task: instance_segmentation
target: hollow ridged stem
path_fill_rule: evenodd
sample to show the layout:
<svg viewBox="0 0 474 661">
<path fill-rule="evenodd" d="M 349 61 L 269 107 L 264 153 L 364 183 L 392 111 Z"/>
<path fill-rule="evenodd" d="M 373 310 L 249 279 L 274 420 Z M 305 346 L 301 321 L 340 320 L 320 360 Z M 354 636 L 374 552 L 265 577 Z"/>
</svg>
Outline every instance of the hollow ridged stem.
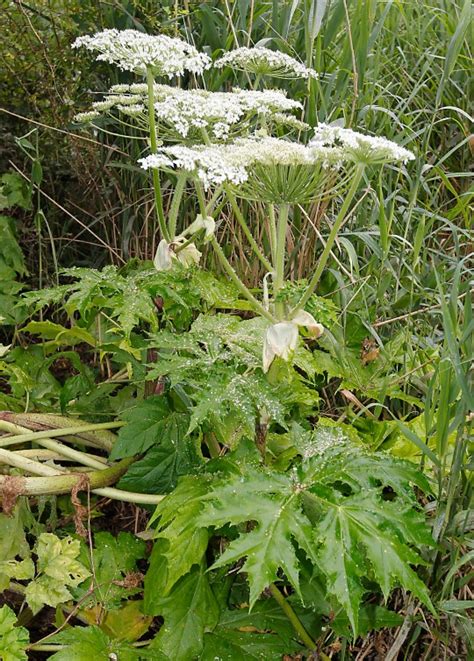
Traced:
<svg viewBox="0 0 474 661">
<path fill-rule="evenodd" d="M 0 413 L 0 431 L 9 431 L 15 434 L 19 434 L 43 431 L 51 429 L 60 429 L 76 427 L 80 424 L 82 429 L 87 429 L 73 436 L 68 436 L 68 442 L 73 442 L 80 445 L 90 446 L 110 452 L 116 440 L 115 434 L 108 429 L 94 429 L 91 431 L 87 431 L 90 425 L 93 424 L 95 428 L 97 423 L 87 423 L 75 418 L 71 418 L 54 414 L 30 413 L 16 413 L 4 411 Z M 115 427 L 116 423 L 112 423 Z"/>
<path fill-rule="evenodd" d="M 304 627 L 294 610 L 282 594 L 275 584 L 271 583 L 269 588 L 272 595 L 282 609 L 288 619 L 291 623 L 297 634 L 309 650 L 315 650 L 317 646 Z"/>
<path fill-rule="evenodd" d="M 154 77 L 151 68 L 147 68 L 147 75 L 148 97 L 148 110 L 151 153 L 153 154 L 157 153 L 158 146 L 154 103 Z M 162 237 L 169 242 L 170 238 L 164 215 L 160 179 L 158 169 L 152 168 L 152 177 L 155 200 L 155 206 L 158 223 Z"/>
<path fill-rule="evenodd" d="M 0 437 L 0 447 L 16 444 L 20 444 L 29 441 L 36 441 L 39 439 L 48 439 L 54 437 L 65 437 L 74 435 L 83 432 L 118 428 L 127 424 L 123 421 L 114 421 L 116 422 L 98 423 L 73 427 L 32 432 L 21 433 L 7 438 Z M 0 419 L 0 430 L 16 433 L 12 430 L 12 424 L 17 430 L 19 426 Z"/>
<path fill-rule="evenodd" d="M 318 283 L 329 258 L 331 251 L 340 229 L 345 220 L 352 201 L 357 191 L 362 178 L 365 166 L 362 164 L 357 166 L 354 175 L 350 188 L 338 214 L 334 222 L 329 235 L 326 241 L 326 244 L 319 260 L 315 271 L 304 294 L 290 314 L 290 318 L 299 310 L 304 308 L 314 291 Z"/>
<path fill-rule="evenodd" d="M 276 251 L 277 239 L 276 225 L 275 212 L 275 207 L 273 203 L 270 203 L 268 207 L 269 227 L 270 229 L 269 236 L 272 259 L 273 264 L 275 264 Z"/>
<path fill-rule="evenodd" d="M 157 504 L 165 497 L 162 495 L 137 493 L 118 489 L 109 486 L 125 473 L 128 467 L 135 459 L 127 458 L 111 466 L 104 465 L 89 456 L 65 446 L 60 447 L 62 455 L 75 460 L 83 464 L 98 468 L 97 470 L 87 473 L 88 480 L 91 492 L 102 497 L 138 504 Z M 23 486 L 22 495 L 60 494 L 70 492 L 76 483 L 78 474 L 73 472 L 69 473 L 34 460 L 18 452 L 10 451 L 0 448 L 0 462 L 24 470 L 30 474 L 42 476 L 22 478 Z M 9 480 L 10 476 L 0 476 L 0 487 Z M 49 442 L 55 444 L 54 440 Z"/>
<path fill-rule="evenodd" d="M 187 173 L 180 173 L 178 176 L 168 217 L 168 228 L 171 242 L 174 240 L 176 233 L 177 219 L 180 205 L 187 180 Z"/>
<path fill-rule="evenodd" d="M 210 242 L 222 266 L 236 287 L 244 297 L 252 303 L 254 310 L 269 320 L 274 322 L 274 319 L 270 312 L 257 300 L 241 280 L 226 257 L 215 236 L 214 235 L 210 238 Z M 199 182 L 196 182 L 196 189 L 200 210 L 203 216 L 206 212 L 206 202 L 203 189 Z"/>
<path fill-rule="evenodd" d="M 284 284 L 284 276 L 286 249 L 286 237 L 288 224 L 289 208 L 289 204 L 280 205 L 278 218 L 276 244 L 275 267 L 275 273 L 273 283 L 273 290 L 275 299 L 282 288 Z M 285 305 L 283 301 L 275 301 L 275 308 L 277 319 L 283 319 L 285 315 Z"/>
<path fill-rule="evenodd" d="M 104 470 L 108 466 L 102 462 L 102 461 L 75 449 L 58 442 L 51 439 L 38 439 L 38 444 L 48 449 L 56 452 L 66 458 L 94 469 Z"/>
</svg>

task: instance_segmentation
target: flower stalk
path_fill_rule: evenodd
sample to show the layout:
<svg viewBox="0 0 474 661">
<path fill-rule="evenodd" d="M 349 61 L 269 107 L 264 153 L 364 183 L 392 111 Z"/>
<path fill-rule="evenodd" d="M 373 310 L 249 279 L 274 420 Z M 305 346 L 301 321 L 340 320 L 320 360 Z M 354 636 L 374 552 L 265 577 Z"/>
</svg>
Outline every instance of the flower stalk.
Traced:
<svg viewBox="0 0 474 661">
<path fill-rule="evenodd" d="M 277 228 L 275 266 L 275 274 L 273 284 L 273 290 L 275 302 L 275 310 L 277 318 L 281 320 L 285 315 L 285 305 L 283 301 L 276 300 L 278 295 L 284 284 L 284 277 L 286 250 L 286 238 L 288 226 L 289 208 L 289 204 L 281 204 L 279 210 Z"/>
<path fill-rule="evenodd" d="M 149 67 L 147 68 L 148 104 L 149 130 L 151 153 L 156 155 L 158 148 L 157 135 L 155 114 L 154 103 L 155 105 L 154 84 L 155 83 L 152 69 Z M 162 237 L 170 242 L 170 234 L 166 225 L 163 208 L 163 204 L 159 172 L 157 169 L 152 169 L 152 177 L 155 200 L 155 206 L 158 223 Z"/>
<path fill-rule="evenodd" d="M 352 182 L 344 201 L 334 222 L 315 271 L 311 279 L 305 292 L 297 304 L 290 313 L 290 317 L 294 316 L 298 311 L 303 309 L 313 294 L 317 286 L 328 261 L 333 246 L 337 237 L 339 231 L 347 217 L 350 206 L 357 191 L 365 169 L 365 164 L 359 164 L 356 168 Z"/>
<path fill-rule="evenodd" d="M 269 587 L 270 592 L 281 608 L 292 625 L 299 637 L 309 650 L 314 650 L 318 647 L 306 630 L 304 626 L 291 606 L 274 583 L 271 583 Z"/>
</svg>

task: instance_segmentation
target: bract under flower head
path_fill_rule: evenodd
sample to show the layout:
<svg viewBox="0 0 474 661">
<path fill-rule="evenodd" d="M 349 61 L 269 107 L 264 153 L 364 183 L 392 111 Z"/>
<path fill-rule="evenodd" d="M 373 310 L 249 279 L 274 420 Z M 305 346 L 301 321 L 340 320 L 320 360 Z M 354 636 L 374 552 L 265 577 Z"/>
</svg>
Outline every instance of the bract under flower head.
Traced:
<svg viewBox="0 0 474 661">
<path fill-rule="evenodd" d="M 321 124 L 315 129 L 314 136 L 308 146 L 317 149 L 321 148 L 334 151 L 334 153 L 343 153 L 355 162 L 367 164 L 380 164 L 399 161 L 406 162 L 415 158 L 412 152 L 391 141 L 384 137 L 376 137 L 367 135 L 335 125 Z"/>
<path fill-rule="evenodd" d="M 216 225 L 213 217 L 209 216 L 203 217 L 200 213 L 194 222 L 189 225 L 182 234 L 183 236 L 192 235 L 204 229 L 205 230 L 204 237 L 204 241 L 209 241 L 214 234 Z"/>
<path fill-rule="evenodd" d="M 196 48 L 180 39 L 162 35 L 150 35 L 134 30 L 124 30 L 108 29 L 90 36 L 83 36 L 76 39 L 72 46 L 73 48 L 84 47 L 91 51 L 98 51 L 97 60 L 105 61 L 116 65 L 121 69 L 145 75 L 148 68 L 152 69 L 154 75 L 171 77 L 184 75 L 185 70 L 198 74 L 210 66 L 210 58 L 205 54 L 199 52 Z"/>
<path fill-rule="evenodd" d="M 269 75 L 279 78 L 318 78 L 317 72 L 288 55 L 279 51 L 275 51 L 262 47 L 247 48 L 249 47 L 241 47 L 226 53 L 220 58 L 213 63 L 215 67 L 220 68 L 227 66 L 235 69 L 252 73 L 259 75 Z"/>
<path fill-rule="evenodd" d="M 292 317 L 291 321 L 298 326 L 303 326 L 307 328 L 310 335 L 313 339 L 317 339 L 322 335 L 324 331 L 324 327 L 314 319 L 313 315 L 304 310 L 300 310 Z"/>
</svg>

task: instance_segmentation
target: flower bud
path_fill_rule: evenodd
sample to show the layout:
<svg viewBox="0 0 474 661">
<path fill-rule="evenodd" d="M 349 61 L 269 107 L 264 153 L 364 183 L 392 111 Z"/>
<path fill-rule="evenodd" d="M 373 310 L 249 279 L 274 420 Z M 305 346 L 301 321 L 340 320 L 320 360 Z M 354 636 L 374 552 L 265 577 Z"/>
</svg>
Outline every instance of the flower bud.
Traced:
<svg viewBox="0 0 474 661">
<path fill-rule="evenodd" d="M 166 240 L 162 239 L 159 244 L 154 258 L 154 265 L 157 271 L 163 271 L 170 270 L 172 265 L 172 260 L 173 254 L 170 246 Z"/>
<path fill-rule="evenodd" d="M 187 246 L 178 252 L 174 255 L 183 265 L 187 267 L 195 264 L 199 264 L 202 254 L 196 247 L 194 243 L 192 243 Z"/>
<path fill-rule="evenodd" d="M 265 338 L 263 350 L 263 372 L 268 372 L 271 364 L 276 356 L 280 357 L 287 362 L 296 348 L 298 340 L 298 326 L 292 322 L 278 322 L 268 328 Z"/>
<path fill-rule="evenodd" d="M 292 323 L 296 324 L 298 326 L 305 326 L 308 330 L 311 337 L 315 339 L 319 338 L 324 332 L 324 328 L 321 324 L 317 322 L 311 314 L 304 310 L 299 310 L 292 319 Z"/>
</svg>

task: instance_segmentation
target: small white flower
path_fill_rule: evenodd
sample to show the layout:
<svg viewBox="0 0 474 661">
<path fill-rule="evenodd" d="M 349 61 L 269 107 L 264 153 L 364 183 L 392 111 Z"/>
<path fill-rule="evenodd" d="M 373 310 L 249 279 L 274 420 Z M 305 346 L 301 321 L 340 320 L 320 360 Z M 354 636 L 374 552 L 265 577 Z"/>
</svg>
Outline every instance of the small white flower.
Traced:
<svg viewBox="0 0 474 661">
<path fill-rule="evenodd" d="M 161 152 L 156 154 L 152 154 L 146 157 L 139 159 L 138 162 L 144 170 L 153 169 L 169 168 L 173 168 L 174 166 L 173 160 L 171 159 L 161 151 Z"/>
<path fill-rule="evenodd" d="M 72 46 L 73 48 L 84 47 L 90 51 L 98 51 L 97 60 L 105 61 L 116 65 L 121 69 L 144 75 L 148 68 L 152 68 L 154 74 L 167 77 L 180 76 L 186 71 L 199 74 L 212 63 L 207 55 L 199 52 L 196 48 L 180 39 L 162 35 L 150 35 L 134 30 L 124 30 L 108 29 L 90 36 L 83 36 L 76 39 Z"/>
<path fill-rule="evenodd" d="M 286 361 L 288 361 L 296 348 L 298 340 L 298 326 L 291 322 L 285 321 L 274 324 L 268 328 L 265 337 L 263 352 L 263 373 L 267 373 L 275 357 L 279 357 Z"/>
<path fill-rule="evenodd" d="M 318 78 L 317 72 L 288 55 L 279 51 L 274 51 L 260 46 L 252 48 L 243 47 L 230 51 L 226 53 L 214 63 L 214 67 L 221 68 L 227 66 L 238 70 L 250 72 L 259 75 L 269 75 L 280 78 Z"/>
</svg>

